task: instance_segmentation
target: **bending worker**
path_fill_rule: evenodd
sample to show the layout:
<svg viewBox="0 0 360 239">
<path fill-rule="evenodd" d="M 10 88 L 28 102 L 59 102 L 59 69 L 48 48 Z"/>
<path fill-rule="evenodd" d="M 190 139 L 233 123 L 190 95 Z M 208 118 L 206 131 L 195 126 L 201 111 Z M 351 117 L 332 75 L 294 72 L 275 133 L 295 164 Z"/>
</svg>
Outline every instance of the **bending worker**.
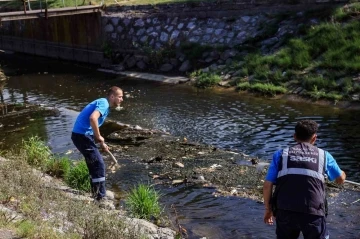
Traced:
<svg viewBox="0 0 360 239">
<path fill-rule="evenodd" d="M 98 149 L 95 144 L 95 140 L 99 143 L 101 148 L 105 151 L 109 150 L 108 146 L 105 143 L 104 139 L 100 134 L 99 127 L 104 123 L 105 119 L 109 113 L 109 109 L 112 108 L 118 107 L 123 100 L 123 91 L 119 87 L 113 86 L 108 91 L 107 98 L 102 98 L 95 100 L 87 105 L 78 116 L 74 125 L 71 138 L 74 144 L 84 157 L 89 171 L 90 177 L 91 189 L 93 196 L 96 200 L 101 200 L 106 196 L 105 179 L 105 167 L 103 159 Z"/>
<path fill-rule="evenodd" d="M 297 143 L 293 146 L 275 152 L 266 177 L 263 188 L 263 194 L 265 207 L 264 222 L 271 225 L 273 224 L 273 217 L 276 217 L 276 234 L 278 239 L 294 239 L 298 238 L 301 231 L 305 239 L 328 239 L 329 235 L 326 225 L 327 206 L 324 179 L 326 174 L 330 181 L 335 180 L 336 183 L 340 184 L 344 183 L 346 176 L 344 172 L 340 169 L 335 160 L 330 153 L 314 146 L 317 136 L 316 134 L 318 127 L 317 123 L 311 120 L 302 120 L 296 124 L 294 138 Z M 273 196 L 272 193 L 273 185 L 277 185 L 276 186 Z"/>
</svg>

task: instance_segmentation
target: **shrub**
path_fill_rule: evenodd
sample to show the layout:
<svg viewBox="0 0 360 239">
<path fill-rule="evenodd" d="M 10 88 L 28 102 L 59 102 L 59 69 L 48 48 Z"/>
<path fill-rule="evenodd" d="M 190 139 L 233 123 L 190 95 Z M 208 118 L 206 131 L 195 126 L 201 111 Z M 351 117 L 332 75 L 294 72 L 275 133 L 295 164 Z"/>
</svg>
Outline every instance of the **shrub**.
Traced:
<svg viewBox="0 0 360 239">
<path fill-rule="evenodd" d="M 281 68 L 288 68 L 291 64 L 291 60 L 292 62 L 288 49 L 284 48 L 280 50 L 278 50 L 280 51 L 276 54 L 271 62 L 272 64 Z"/>
<path fill-rule="evenodd" d="M 255 80 L 264 81 L 268 80 L 270 75 L 271 75 L 271 71 L 268 65 L 266 64 L 262 64 L 260 65 L 254 69 L 254 72 L 253 72 Z"/>
<path fill-rule="evenodd" d="M 28 163 L 33 166 L 40 167 L 42 168 L 45 167 L 47 162 L 51 155 L 51 152 L 49 147 L 37 136 L 32 136 L 34 137 L 31 137 L 27 140 L 22 140 L 23 150 L 25 154 L 25 158 Z"/>
<path fill-rule="evenodd" d="M 204 88 L 211 87 L 215 85 L 221 81 L 221 77 L 215 74 L 207 73 L 201 73 L 196 77 L 195 86 L 199 88 Z"/>
<path fill-rule="evenodd" d="M 318 89 L 331 89 L 335 87 L 336 87 L 336 85 L 335 81 L 327 79 L 326 79 L 322 76 L 308 75 L 310 76 L 306 76 L 303 81 L 303 86 L 305 89 L 310 91 L 314 89 L 315 86 Z"/>
<path fill-rule="evenodd" d="M 340 47 L 336 49 L 332 49 L 328 50 L 329 51 L 324 54 L 324 61 L 322 65 L 323 66 L 329 68 L 339 69 L 343 69 L 349 71 L 359 71 L 360 69 L 360 57 L 358 53 L 360 50 L 360 40 L 356 40 L 352 41 L 349 40 Z"/>
<path fill-rule="evenodd" d="M 46 173 L 56 177 L 63 177 L 70 172 L 71 162 L 69 158 L 65 157 L 60 157 L 62 158 L 53 158 L 49 160 L 48 161 L 46 167 Z"/>
<path fill-rule="evenodd" d="M 253 73 L 256 69 L 265 63 L 264 61 L 264 57 L 258 54 L 248 54 L 245 58 L 245 66 L 249 72 L 249 73 Z"/>
<path fill-rule="evenodd" d="M 289 54 L 292 60 L 291 64 L 292 68 L 297 69 L 302 69 L 306 67 L 310 64 L 311 58 L 309 52 L 309 48 L 302 40 L 298 39 L 291 39 L 289 43 Z"/>
<path fill-rule="evenodd" d="M 158 193 L 152 186 L 140 184 L 138 186 L 132 189 L 127 198 L 126 203 L 127 206 L 131 215 L 137 218 L 150 220 L 149 219 L 152 217 L 158 218 L 162 211 L 159 202 L 160 195 Z"/>
<path fill-rule="evenodd" d="M 89 173 L 86 163 L 84 160 L 82 160 L 74 166 L 70 168 L 69 172 L 65 175 L 65 182 L 71 187 L 79 190 L 88 192 L 91 188 L 90 184 Z"/>
<path fill-rule="evenodd" d="M 310 48 L 310 53 L 313 58 L 317 57 L 329 49 L 337 49 L 341 47 L 345 44 L 345 40 L 344 33 L 340 25 L 338 24 L 332 24 L 326 23 L 328 24 L 322 24 L 315 27 L 309 30 L 309 33 L 305 39 L 308 43 Z"/>
</svg>

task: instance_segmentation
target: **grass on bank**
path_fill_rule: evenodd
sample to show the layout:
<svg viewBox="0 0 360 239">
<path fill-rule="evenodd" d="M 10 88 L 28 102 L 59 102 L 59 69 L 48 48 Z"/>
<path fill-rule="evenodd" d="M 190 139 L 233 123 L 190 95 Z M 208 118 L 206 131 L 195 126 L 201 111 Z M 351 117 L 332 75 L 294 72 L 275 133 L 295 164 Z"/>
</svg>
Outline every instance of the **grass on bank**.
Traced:
<svg viewBox="0 0 360 239">
<path fill-rule="evenodd" d="M 4 212 L 0 214 L 0 227 L 7 228 L 17 231 L 18 235 L 25 238 L 34 239 L 40 238 L 47 239 L 75 239 L 86 238 L 90 239 L 107 238 L 112 239 L 125 238 L 140 238 L 140 236 L 130 228 L 126 228 L 121 217 L 117 213 L 109 211 L 106 213 L 96 205 L 85 201 L 71 199 L 63 192 L 52 187 L 53 185 L 44 181 L 41 174 L 35 174 L 30 165 L 24 162 L 23 155 L 9 153 L 3 156 L 10 160 L 0 163 L 0 200 L 2 205 L 15 211 L 23 217 L 21 220 L 17 221 L 10 215 Z"/>
<path fill-rule="evenodd" d="M 240 90 L 247 90 L 261 93 L 265 95 L 270 95 L 274 96 L 278 94 L 283 94 L 287 92 L 286 88 L 285 88 L 281 86 L 276 86 L 272 84 L 268 83 L 263 84 L 263 83 L 250 84 L 249 82 L 243 82 L 237 84 L 237 89 Z"/>
<path fill-rule="evenodd" d="M 289 83 L 299 85 L 307 91 L 307 95 L 315 99 L 323 98 L 337 101 L 340 99 L 350 99 L 351 94 L 355 94 L 360 93 L 360 83 L 352 80 L 352 76 L 357 75 L 360 71 L 360 25 L 360 3 L 352 3 L 336 9 L 327 21 L 313 26 L 303 26 L 297 38 L 288 39 L 285 45 L 273 54 L 267 55 L 263 55 L 255 50 L 250 51 L 245 57 L 239 58 L 225 68 L 234 71 L 240 71 L 240 78 L 237 83 L 238 89 L 259 92 L 272 95 L 286 92 Z M 205 87 L 214 86 L 212 79 L 220 76 L 220 72 L 201 74 L 195 72 L 191 74 L 197 78 L 195 85 L 199 87 Z"/>
<path fill-rule="evenodd" d="M 201 71 L 196 71 L 190 74 L 191 79 L 192 78 L 195 78 L 195 82 L 194 85 L 199 88 L 205 88 L 214 86 L 220 82 L 221 81 L 221 77 L 219 75 L 212 73 L 203 72 L 200 70 Z"/>
<path fill-rule="evenodd" d="M 17 152 L 3 152 L 3 156 L 10 160 L 0 162 L 0 201 L 4 206 L 13 210 L 23 217 L 19 222 L 12 216 L 4 212 L 0 214 L 0 227 L 18 231 L 17 235 L 25 238 L 34 239 L 40 238 L 47 239 L 78 239 L 82 238 L 91 239 L 105 238 L 110 239 L 147 238 L 131 229 L 125 226 L 121 217 L 115 212 L 110 211 L 106 213 L 95 204 L 79 200 L 71 199 L 63 192 L 50 183 L 44 181 L 42 173 L 34 173 L 34 166 L 54 176 L 64 177 L 65 181 L 74 183 L 74 188 L 82 189 L 77 186 L 89 183 L 88 171 L 85 162 L 81 161 L 74 166 L 67 157 L 44 159 L 51 151 L 39 137 L 35 136 L 23 141 L 23 148 Z M 145 219 L 158 218 L 162 212 L 159 202 L 159 195 L 152 186 L 140 185 L 132 190 L 127 201 L 131 214 L 136 217 Z M 39 156 L 42 160 L 36 160 Z"/>
<path fill-rule="evenodd" d="M 358 53 L 360 49 L 360 23 L 356 18 L 360 16 L 360 3 L 355 3 L 342 8 L 338 8 L 332 16 L 332 21 L 323 23 L 308 28 L 305 35 L 301 38 L 293 39 L 289 40 L 287 45 L 274 54 L 270 55 L 262 55 L 258 53 L 250 54 L 245 57 L 242 66 L 247 75 L 253 77 L 249 89 L 254 89 L 256 84 L 260 83 L 271 84 L 282 87 L 286 82 L 294 79 L 298 80 L 299 84 L 308 91 L 309 96 L 316 99 L 323 98 L 335 100 L 339 100 L 345 97 L 349 97 L 349 94 L 360 92 L 357 84 L 350 81 L 345 77 L 357 74 L 360 70 L 360 57 Z M 352 19 L 354 20 L 344 22 L 344 19 L 348 20 Z"/>
<path fill-rule="evenodd" d="M 159 218 L 162 212 L 162 209 L 159 202 L 160 195 L 152 186 L 143 184 L 139 184 L 131 190 L 127 197 L 126 204 L 127 208 L 132 216 L 137 218 L 149 220 L 153 218 Z"/>
<path fill-rule="evenodd" d="M 66 157 L 57 157 L 52 155 L 49 147 L 37 136 L 34 136 L 22 141 L 22 146 L 21 153 L 23 156 L 22 158 L 30 165 L 40 169 L 45 172 L 52 176 L 63 178 L 66 183 L 71 187 L 78 190 L 88 192 L 90 191 L 90 187 L 89 174 L 86 164 L 84 160 L 78 161 L 80 162 L 74 164 L 73 161 Z"/>
</svg>

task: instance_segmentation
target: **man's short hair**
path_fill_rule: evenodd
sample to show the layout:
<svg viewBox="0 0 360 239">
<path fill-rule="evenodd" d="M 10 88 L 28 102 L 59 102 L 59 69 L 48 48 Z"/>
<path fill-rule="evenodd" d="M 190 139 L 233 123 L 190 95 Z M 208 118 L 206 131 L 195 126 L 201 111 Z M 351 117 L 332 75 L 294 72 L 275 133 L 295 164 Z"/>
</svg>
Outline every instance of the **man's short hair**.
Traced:
<svg viewBox="0 0 360 239">
<path fill-rule="evenodd" d="M 313 135 L 316 134 L 316 133 L 318 129 L 318 125 L 315 121 L 311 120 L 300 120 L 295 127 L 295 130 L 296 138 L 300 140 L 306 141 L 310 140 Z"/>
<path fill-rule="evenodd" d="M 107 95 L 108 96 L 117 94 L 117 91 L 120 91 L 118 90 L 122 91 L 122 89 L 116 86 L 113 86 L 108 90 Z"/>
</svg>

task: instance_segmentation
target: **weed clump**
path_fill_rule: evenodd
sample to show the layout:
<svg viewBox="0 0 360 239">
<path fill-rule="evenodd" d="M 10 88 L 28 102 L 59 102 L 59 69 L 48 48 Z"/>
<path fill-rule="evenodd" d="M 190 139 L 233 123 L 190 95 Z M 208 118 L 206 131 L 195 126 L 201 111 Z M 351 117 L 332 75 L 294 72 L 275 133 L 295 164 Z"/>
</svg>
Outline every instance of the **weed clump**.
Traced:
<svg viewBox="0 0 360 239">
<path fill-rule="evenodd" d="M 55 157 L 51 158 L 47 161 L 46 170 L 45 172 L 52 176 L 63 178 L 68 174 L 71 168 L 71 162 L 69 158 L 65 157 L 62 157 L 58 158 Z"/>
<path fill-rule="evenodd" d="M 91 188 L 90 184 L 89 173 L 86 163 L 84 160 L 82 160 L 74 166 L 70 168 L 70 169 L 66 175 L 65 173 L 65 182 L 71 187 L 78 190 L 89 192 Z"/>
<path fill-rule="evenodd" d="M 23 151 L 25 155 L 25 159 L 29 165 L 31 165 L 36 167 L 43 168 L 45 167 L 47 162 L 51 155 L 51 152 L 48 146 L 37 136 L 33 136 L 28 139 L 29 140 L 24 140 L 22 141 L 22 145 Z"/>
<path fill-rule="evenodd" d="M 195 78 L 195 82 L 194 85 L 199 88 L 205 88 L 212 87 L 219 83 L 221 80 L 220 76 L 216 74 L 210 73 L 205 73 L 200 71 L 196 71 L 191 74 L 191 77 Z"/>
<path fill-rule="evenodd" d="M 151 186 L 142 184 L 139 185 L 132 189 L 127 198 L 126 204 L 131 215 L 137 218 L 144 219 L 148 220 L 153 217 L 158 218 L 162 211 L 159 201 L 160 196 L 158 192 Z"/>
</svg>

